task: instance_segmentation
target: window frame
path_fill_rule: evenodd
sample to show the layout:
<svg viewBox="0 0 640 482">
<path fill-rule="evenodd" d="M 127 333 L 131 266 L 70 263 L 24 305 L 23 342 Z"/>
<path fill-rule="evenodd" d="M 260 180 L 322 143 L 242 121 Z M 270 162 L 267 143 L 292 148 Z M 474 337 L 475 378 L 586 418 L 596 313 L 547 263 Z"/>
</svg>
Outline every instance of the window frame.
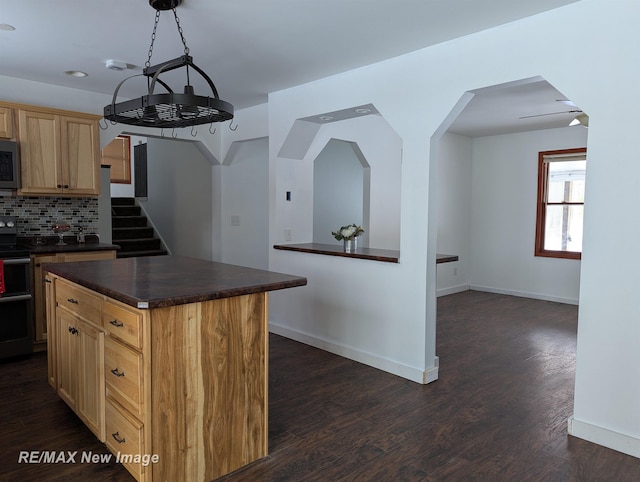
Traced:
<svg viewBox="0 0 640 482">
<path fill-rule="evenodd" d="M 547 197 L 548 177 L 548 168 L 549 162 L 545 162 L 545 157 L 578 154 L 584 154 L 586 160 L 587 148 L 586 147 L 546 151 L 538 152 L 538 177 L 537 200 L 536 227 L 535 249 L 534 256 L 567 259 L 574 259 L 581 260 L 582 252 L 554 250 L 545 249 L 545 236 Z M 584 203 L 566 202 L 568 203 L 552 203 L 555 204 L 578 205 L 584 206 Z"/>
</svg>

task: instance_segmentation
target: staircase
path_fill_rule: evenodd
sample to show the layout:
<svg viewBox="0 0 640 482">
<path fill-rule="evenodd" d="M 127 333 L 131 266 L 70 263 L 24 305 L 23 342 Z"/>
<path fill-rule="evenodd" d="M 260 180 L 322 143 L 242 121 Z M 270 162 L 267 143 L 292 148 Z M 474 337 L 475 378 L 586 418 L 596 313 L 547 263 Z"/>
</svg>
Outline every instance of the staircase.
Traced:
<svg viewBox="0 0 640 482">
<path fill-rule="evenodd" d="M 134 198 L 111 198 L 112 226 L 112 243 L 120 246 L 120 250 L 117 251 L 117 258 L 164 255 L 168 254 L 164 248 L 160 239 L 155 236 L 154 231 L 152 227 L 147 226 L 147 217 L 141 213 L 141 208 L 137 205 Z"/>
</svg>

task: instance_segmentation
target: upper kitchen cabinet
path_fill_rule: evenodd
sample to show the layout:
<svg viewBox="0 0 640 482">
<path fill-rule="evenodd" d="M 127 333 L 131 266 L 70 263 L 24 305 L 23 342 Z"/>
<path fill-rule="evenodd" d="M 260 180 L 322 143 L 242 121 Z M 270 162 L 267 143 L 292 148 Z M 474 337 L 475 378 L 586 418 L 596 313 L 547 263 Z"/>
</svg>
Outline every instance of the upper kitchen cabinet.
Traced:
<svg viewBox="0 0 640 482">
<path fill-rule="evenodd" d="M 99 192 L 99 134 L 96 116 L 73 115 L 69 112 L 44 111 L 21 109 L 18 112 L 18 136 L 20 147 L 22 181 L 21 194 L 30 195 L 98 196 Z"/>
<path fill-rule="evenodd" d="M 10 107 L 6 107 L 0 106 L 0 138 L 10 139 L 14 138 L 14 130 L 13 128 L 14 124 L 13 115 L 13 111 Z"/>
</svg>

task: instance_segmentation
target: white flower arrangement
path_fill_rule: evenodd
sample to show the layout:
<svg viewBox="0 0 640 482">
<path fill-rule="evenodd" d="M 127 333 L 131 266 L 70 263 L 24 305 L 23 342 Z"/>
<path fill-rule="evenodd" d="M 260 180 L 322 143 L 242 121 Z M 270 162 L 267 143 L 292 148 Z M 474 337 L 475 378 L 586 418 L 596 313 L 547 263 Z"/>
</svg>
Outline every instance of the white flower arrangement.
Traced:
<svg viewBox="0 0 640 482">
<path fill-rule="evenodd" d="M 362 227 L 355 224 L 350 224 L 352 225 L 343 226 L 339 229 L 331 234 L 339 241 L 342 240 L 351 240 L 365 232 Z"/>
</svg>

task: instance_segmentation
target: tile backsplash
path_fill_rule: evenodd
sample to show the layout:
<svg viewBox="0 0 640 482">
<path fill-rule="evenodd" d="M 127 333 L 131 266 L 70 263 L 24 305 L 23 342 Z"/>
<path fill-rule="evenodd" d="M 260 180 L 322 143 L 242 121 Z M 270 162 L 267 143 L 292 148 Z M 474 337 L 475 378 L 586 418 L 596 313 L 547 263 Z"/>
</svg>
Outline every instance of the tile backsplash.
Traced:
<svg viewBox="0 0 640 482">
<path fill-rule="evenodd" d="M 97 198 L 71 198 L 49 197 L 0 197 L 0 214 L 18 217 L 18 236 L 52 236 L 52 224 L 55 219 L 62 219 L 68 222 L 71 226 L 70 234 L 77 234 L 80 226 L 85 234 L 98 233 L 99 218 Z"/>
</svg>

